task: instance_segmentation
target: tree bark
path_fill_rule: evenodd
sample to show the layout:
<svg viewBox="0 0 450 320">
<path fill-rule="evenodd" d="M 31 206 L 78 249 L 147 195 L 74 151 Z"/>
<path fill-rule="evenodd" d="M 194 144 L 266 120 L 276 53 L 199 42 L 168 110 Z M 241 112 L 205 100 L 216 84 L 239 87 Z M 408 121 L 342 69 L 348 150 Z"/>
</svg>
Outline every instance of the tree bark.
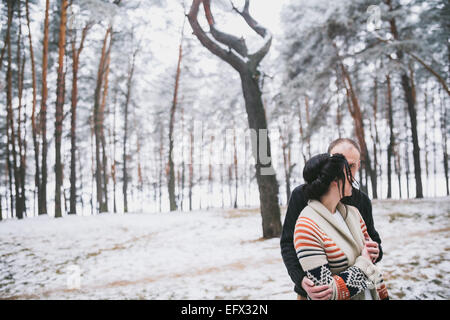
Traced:
<svg viewBox="0 0 450 320">
<path fill-rule="evenodd" d="M 39 131 L 36 124 L 36 113 L 37 95 L 36 74 L 35 61 L 33 48 L 31 31 L 30 24 L 29 6 L 29 2 L 30 1 L 26 0 L 26 15 L 27 21 L 28 35 L 30 55 L 31 64 L 32 80 L 32 96 L 33 94 L 32 103 L 32 113 L 31 117 L 32 133 L 32 137 L 34 150 L 35 172 L 35 195 L 37 191 L 37 195 L 38 199 L 41 199 L 40 183 L 40 179 L 39 148 L 39 144 L 38 137 Z"/>
<path fill-rule="evenodd" d="M 353 88 L 353 85 L 349 74 L 342 61 L 340 61 L 339 64 L 342 73 L 343 83 L 346 90 L 348 103 L 349 111 L 354 121 L 354 126 L 356 135 L 362 152 L 361 157 L 364 162 L 364 166 L 366 173 L 370 176 L 372 188 L 372 196 L 375 200 L 377 197 L 377 184 L 376 173 L 372 167 L 371 160 L 365 140 L 365 133 L 363 123 L 362 115 L 357 96 Z M 337 47 L 334 45 L 337 54 L 339 59 Z"/>
<path fill-rule="evenodd" d="M 76 202 L 77 197 L 76 178 L 76 155 L 77 151 L 76 138 L 77 103 L 78 97 L 78 75 L 79 61 L 80 55 L 84 47 L 84 42 L 88 31 L 92 25 L 89 23 L 84 26 L 81 37 L 79 48 L 76 48 L 76 29 L 73 33 L 71 44 L 72 50 L 72 72 L 73 76 L 72 83 L 71 106 L 71 150 L 70 173 L 70 203 L 69 214 L 76 214 Z"/>
<path fill-rule="evenodd" d="M 378 88 L 377 79 L 375 76 L 374 83 L 374 91 L 373 96 L 374 94 L 373 113 L 373 133 L 371 129 L 371 136 L 373 144 L 373 150 L 374 154 L 373 161 L 374 159 L 374 164 L 373 168 L 375 179 L 376 181 L 378 178 L 378 150 L 377 146 L 379 145 L 379 139 L 377 127 L 377 123 L 378 101 Z M 380 171 L 380 176 L 382 176 L 381 173 Z M 378 183 L 375 184 L 378 185 Z"/>
<path fill-rule="evenodd" d="M 18 170 L 19 184 L 19 193 L 16 198 L 17 206 L 20 210 L 22 219 L 26 211 L 26 196 L 25 192 L 26 164 L 26 125 L 23 134 L 24 139 L 22 136 L 22 123 L 26 123 L 26 110 L 24 113 L 25 120 L 22 120 L 22 103 L 24 82 L 25 56 L 21 57 L 22 49 L 21 42 L 22 44 L 22 33 L 21 10 L 21 5 L 19 1 L 18 8 L 18 15 L 19 23 L 17 43 L 17 69 L 18 105 L 17 137 L 18 149 L 18 158 L 19 162 L 17 170 Z"/>
<path fill-rule="evenodd" d="M 429 137 L 428 139 L 428 116 L 425 116 L 424 123 L 425 128 L 424 132 L 425 160 L 425 166 L 426 182 L 426 186 L 429 187 L 429 158 L 428 160 L 429 153 L 427 149 Z M 429 110 L 428 101 L 428 86 L 425 87 L 424 98 L 424 109 L 425 115 L 429 115 L 428 108 Z"/>
<path fill-rule="evenodd" d="M 61 189 L 63 182 L 63 177 L 61 155 L 61 146 L 62 134 L 64 97 L 65 89 L 64 61 L 65 49 L 65 43 L 67 12 L 67 8 L 68 4 L 67 0 L 62 0 L 61 6 L 59 34 L 58 53 L 57 85 L 56 108 L 55 131 L 55 209 L 55 218 L 62 217 L 61 202 Z"/>
<path fill-rule="evenodd" d="M 181 170 L 181 183 L 179 195 L 180 195 L 180 209 L 183 210 L 184 204 L 184 198 L 185 178 L 185 172 L 184 149 L 182 146 L 181 159 L 182 157 Z M 184 109 L 181 105 L 181 132 L 183 137 L 185 136 L 184 125 Z"/>
<path fill-rule="evenodd" d="M 305 164 L 307 161 L 307 159 L 304 150 L 304 140 L 305 142 L 304 133 L 302 117 L 301 105 L 302 104 L 298 103 L 299 110 L 298 111 L 299 121 L 299 125 L 300 143 L 300 147 L 301 153 Z"/>
<path fill-rule="evenodd" d="M 402 194 L 401 177 L 401 161 L 399 153 L 398 151 L 394 149 L 393 151 L 394 155 L 394 168 L 396 172 L 397 176 L 399 193 L 399 197 L 400 199 L 402 198 Z"/>
<path fill-rule="evenodd" d="M 411 125 L 411 131 L 413 146 L 413 155 L 416 190 L 416 198 L 423 198 L 423 192 L 421 174 L 420 149 L 418 141 L 417 125 L 417 121 L 415 91 L 413 79 L 408 76 L 407 72 L 403 71 L 401 75 L 401 83 L 403 90 Z M 391 33 L 395 40 L 399 40 L 400 38 L 397 28 L 395 18 L 389 19 Z M 398 49 L 396 53 L 399 61 L 403 61 L 403 51 Z M 386 4 L 389 6 L 389 10 L 393 11 L 391 0 L 386 0 Z M 413 75 L 411 69 L 411 76 Z"/>
<path fill-rule="evenodd" d="M 127 81 L 127 86 L 125 106 L 124 117 L 124 125 L 123 148 L 123 185 L 122 187 L 124 203 L 124 212 L 127 213 L 128 211 L 128 183 L 127 160 L 127 152 L 128 130 L 128 118 L 130 99 L 131 101 L 132 81 L 134 72 L 135 62 L 135 58 L 137 53 L 137 49 L 133 53 L 130 65 L 129 66 Z"/>
<path fill-rule="evenodd" d="M 238 187 L 239 180 L 238 173 L 238 158 L 237 154 L 236 135 L 236 130 L 235 123 L 233 120 L 233 163 L 234 167 L 235 187 L 235 196 L 234 201 L 233 208 L 237 209 Z"/>
<path fill-rule="evenodd" d="M 285 124 L 284 127 L 289 132 L 284 132 L 283 128 L 279 126 L 281 147 L 283 156 L 283 161 L 285 177 L 286 201 L 286 203 L 289 203 L 289 199 L 291 194 L 291 177 L 292 171 L 296 164 L 291 165 L 291 155 L 292 135 L 290 131 L 290 126 Z M 287 139 L 284 137 L 287 136 Z"/>
<path fill-rule="evenodd" d="M 188 181 L 189 189 L 188 193 L 189 207 L 189 211 L 192 211 L 192 198 L 194 181 L 193 180 L 194 172 L 193 163 L 194 143 L 193 129 L 191 125 L 190 132 L 190 153 L 189 158 L 190 156 L 189 167 L 189 183 Z"/>
<path fill-rule="evenodd" d="M 116 157 L 116 147 L 117 143 L 116 136 L 116 118 L 117 96 L 117 84 L 116 82 L 114 93 L 114 99 L 113 103 L 114 107 L 113 114 L 112 142 L 113 146 L 112 147 L 112 156 L 111 175 L 113 182 L 113 213 L 117 213 L 116 191 L 117 180 L 116 177 L 116 170 L 117 166 Z"/>
<path fill-rule="evenodd" d="M 404 158 L 405 163 L 405 167 L 406 187 L 406 196 L 408 200 L 410 197 L 409 178 L 410 171 L 409 154 L 409 136 L 407 135 L 405 139 L 405 160 Z M 407 119 L 407 115 L 408 111 L 404 109 L 404 127 L 408 129 Z"/>
<path fill-rule="evenodd" d="M 39 215 L 47 214 L 47 162 L 48 145 L 47 136 L 47 128 L 46 124 L 47 118 L 47 101 L 48 93 L 47 80 L 48 58 L 49 29 L 49 0 L 46 0 L 46 4 L 44 26 L 44 30 L 42 70 L 42 88 L 41 97 L 40 120 L 40 127 L 42 138 L 42 159 L 41 157 L 42 164 L 42 168 L 41 185 L 40 189 L 41 193 L 41 199 L 38 198 Z"/>
<path fill-rule="evenodd" d="M 7 124 L 7 160 L 9 169 L 12 170 L 14 177 L 15 198 L 13 198 L 12 189 L 11 190 L 11 209 L 15 207 L 16 216 L 19 220 L 23 218 L 23 210 L 21 207 L 21 203 L 20 199 L 21 191 L 20 177 L 17 159 L 16 134 L 14 115 L 12 105 L 12 60 L 11 37 L 8 37 L 5 45 L 7 53 L 6 89 Z M 12 23 L 14 2 L 10 0 L 8 2 L 8 21 Z M 12 152 L 12 164 L 9 158 L 10 157 L 9 150 Z M 10 183 L 12 184 L 12 179 L 10 179 Z"/>
<path fill-rule="evenodd" d="M 392 159 L 395 143 L 395 138 L 393 130 L 394 125 L 393 118 L 392 95 L 390 75 L 386 75 L 387 91 L 387 117 L 389 129 L 389 141 L 387 149 L 387 174 L 388 182 L 387 197 L 389 200 L 392 196 L 392 183 L 391 179 L 392 171 Z"/>
<path fill-rule="evenodd" d="M 104 75 L 103 84 L 102 101 L 100 107 L 100 127 L 99 129 L 101 146 L 102 156 L 101 162 L 102 170 L 102 174 L 103 188 L 102 192 L 103 196 L 103 204 L 100 212 L 108 212 L 108 186 L 107 161 L 106 144 L 104 124 L 105 114 L 106 100 L 108 92 L 108 79 L 110 67 L 110 56 L 112 41 L 112 31 L 110 34 L 110 41 L 105 63 L 105 71 Z"/>
<path fill-rule="evenodd" d="M 449 167 L 448 165 L 449 159 L 447 151 L 448 149 L 447 135 L 448 129 L 447 131 L 448 111 L 448 105 L 446 105 L 444 97 L 442 97 L 441 100 L 441 127 L 442 141 L 443 161 L 444 173 L 446 185 L 446 192 L 447 196 L 450 195 L 449 184 L 449 171 L 448 173 Z"/>
<path fill-rule="evenodd" d="M 267 132 L 267 124 L 265 114 L 261 98 L 261 93 L 257 81 L 252 73 L 248 71 L 241 74 L 241 81 L 246 107 L 248 117 L 249 127 L 255 130 L 256 134 L 256 139 L 252 139 L 253 146 L 252 147 L 256 161 L 256 176 L 258 185 L 261 211 L 263 232 L 263 238 L 267 238 L 279 237 L 281 233 L 281 229 L 280 210 L 278 198 L 279 187 L 273 167 L 270 160 L 271 154 L 270 141 Z M 265 149 L 269 162 L 267 163 L 262 163 L 261 154 L 263 147 L 266 142 L 267 144 Z"/>
<path fill-rule="evenodd" d="M 179 85 L 181 70 L 181 66 L 183 54 L 182 47 L 184 27 L 184 21 L 181 33 L 181 37 L 178 52 L 178 57 L 176 73 L 175 78 L 174 90 L 172 103 L 170 111 L 169 132 L 169 143 L 168 166 L 169 170 L 168 175 L 168 191 L 169 197 L 170 211 L 174 211 L 177 210 L 177 207 L 175 191 L 175 178 L 173 156 L 174 130 L 175 114 L 177 106 Z"/>
<path fill-rule="evenodd" d="M 95 172 L 96 186 L 96 196 L 98 209 L 99 213 L 107 211 L 107 205 L 104 200 L 106 191 L 104 188 L 103 177 L 104 179 L 103 170 L 104 169 L 103 162 L 101 155 L 103 127 L 102 103 L 101 98 L 104 97 L 102 90 L 104 86 L 105 74 L 107 71 L 107 61 L 111 46 L 111 39 L 112 27 L 110 26 L 107 30 L 104 36 L 102 50 L 97 75 L 96 86 L 94 96 L 94 108 L 93 112 L 94 122 L 95 144 L 95 158 L 96 168 Z M 110 37 L 109 46 L 108 43 L 108 37 Z"/>
<path fill-rule="evenodd" d="M 310 124 L 309 103 L 309 99 L 308 95 L 305 95 L 305 106 L 306 118 L 307 130 L 310 131 Z M 307 152 L 309 159 L 312 157 L 311 152 L 311 142 L 310 140 L 311 134 L 310 132 L 307 136 Z"/>
</svg>

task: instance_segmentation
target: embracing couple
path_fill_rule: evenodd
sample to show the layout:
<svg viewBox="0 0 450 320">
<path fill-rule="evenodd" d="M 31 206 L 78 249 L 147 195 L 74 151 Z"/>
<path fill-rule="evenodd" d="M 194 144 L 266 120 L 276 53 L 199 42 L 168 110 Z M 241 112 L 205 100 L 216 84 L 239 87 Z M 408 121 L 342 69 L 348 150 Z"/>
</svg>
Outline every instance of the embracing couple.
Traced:
<svg viewBox="0 0 450 320">
<path fill-rule="evenodd" d="M 291 194 L 285 219 L 280 243 L 283 260 L 290 276 L 295 285 L 294 289 L 300 300 L 310 299 L 315 300 L 342 300 L 347 299 L 370 300 L 382 300 L 389 299 L 387 290 L 380 271 L 376 264 L 382 257 L 381 240 L 374 227 L 371 202 L 368 196 L 353 186 L 355 176 L 360 166 L 360 146 L 352 139 L 337 139 L 330 144 L 327 153 L 316 155 L 306 162 L 303 172 L 304 184 L 295 188 Z"/>
</svg>

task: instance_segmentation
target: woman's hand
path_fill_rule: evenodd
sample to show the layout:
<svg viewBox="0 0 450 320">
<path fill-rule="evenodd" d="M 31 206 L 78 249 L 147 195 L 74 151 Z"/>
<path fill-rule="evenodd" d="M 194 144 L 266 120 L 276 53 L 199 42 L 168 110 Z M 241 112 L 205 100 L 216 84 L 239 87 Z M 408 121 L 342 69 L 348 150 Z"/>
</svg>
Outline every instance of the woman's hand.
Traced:
<svg viewBox="0 0 450 320">
<path fill-rule="evenodd" d="M 327 285 L 319 286 L 315 286 L 312 280 L 309 279 L 305 276 L 302 281 L 302 286 L 303 288 L 306 292 L 309 297 L 313 300 L 327 300 L 331 299 L 332 289 L 331 287 Z"/>
<path fill-rule="evenodd" d="M 361 253 L 361 256 L 363 256 L 370 260 L 371 262 L 372 260 L 372 258 L 368 250 L 368 247 L 365 245 Z"/>
<path fill-rule="evenodd" d="M 379 250 L 378 243 L 373 241 L 369 238 L 366 238 L 364 243 L 364 247 L 362 251 L 361 255 L 364 256 L 374 263 L 377 259 L 379 255 Z"/>
</svg>

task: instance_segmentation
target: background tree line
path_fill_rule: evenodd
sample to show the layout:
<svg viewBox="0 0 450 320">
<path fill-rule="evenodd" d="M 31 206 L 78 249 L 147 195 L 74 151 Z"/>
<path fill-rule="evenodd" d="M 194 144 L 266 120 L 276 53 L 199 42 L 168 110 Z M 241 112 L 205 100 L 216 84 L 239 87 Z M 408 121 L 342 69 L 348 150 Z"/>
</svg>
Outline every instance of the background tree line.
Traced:
<svg viewBox="0 0 450 320">
<path fill-rule="evenodd" d="M 337 137 L 354 137 L 362 147 L 361 187 L 373 198 L 405 198 L 449 195 L 448 158 L 448 126 L 450 59 L 449 33 L 450 7 L 446 1 L 324 1 L 292 1 L 284 3 L 280 15 L 282 34 L 272 34 L 252 12 L 263 3 L 246 1 L 175 1 L 65 0 L 5 0 L 1 5 L 0 60 L 0 219 L 50 214 L 58 218 L 67 214 L 85 215 L 107 212 L 190 210 L 217 207 L 239 207 L 261 205 L 262 214 L 276 222 L 280 220 L 275 204 L 287 204 L 292 187 L 300 184 L 303 165 L 312 154 L 326 151 L 327 143 Z M 260 172 L 262 165 L 251 156 L 252 142 L 237 135 L 232 139 L 218 141 L 226 131 L 268 127 L 274 175 L 263 177 Z M 226 151 L 231 160 L 218 165 L 212 160 L 220 152 Z M 242 34 L 227 27 L 241 22 Z M 278 235 L 279 227 L 274 228 L 268 237 Z M 194 141 L 196 129 L 204 139 Z"/>
</svg>

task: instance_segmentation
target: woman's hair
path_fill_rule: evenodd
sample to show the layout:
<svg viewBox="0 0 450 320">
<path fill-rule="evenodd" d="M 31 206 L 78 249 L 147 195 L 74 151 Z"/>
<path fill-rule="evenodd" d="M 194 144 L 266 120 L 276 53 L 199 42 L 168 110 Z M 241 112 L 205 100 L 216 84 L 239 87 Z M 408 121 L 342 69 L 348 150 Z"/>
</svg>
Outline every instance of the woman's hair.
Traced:
<svg viewBox="0 0 450 320">
<path fill-rule="evenodd" d="M 308 200 L 312 199 L 319 200 L 321 196 L 327 192 L 332 181 L 342 181 L 342 196 L 344 195 L 346 175 L 351 184 L 354 180 L 346 158 L 340 153 L 332 155 L 326 153 L 320 154 L 313 157 L 306 162 L 303 172 L 303 176 L 305 183 L 302 190 L 305 196 Z"/>
</svg>

